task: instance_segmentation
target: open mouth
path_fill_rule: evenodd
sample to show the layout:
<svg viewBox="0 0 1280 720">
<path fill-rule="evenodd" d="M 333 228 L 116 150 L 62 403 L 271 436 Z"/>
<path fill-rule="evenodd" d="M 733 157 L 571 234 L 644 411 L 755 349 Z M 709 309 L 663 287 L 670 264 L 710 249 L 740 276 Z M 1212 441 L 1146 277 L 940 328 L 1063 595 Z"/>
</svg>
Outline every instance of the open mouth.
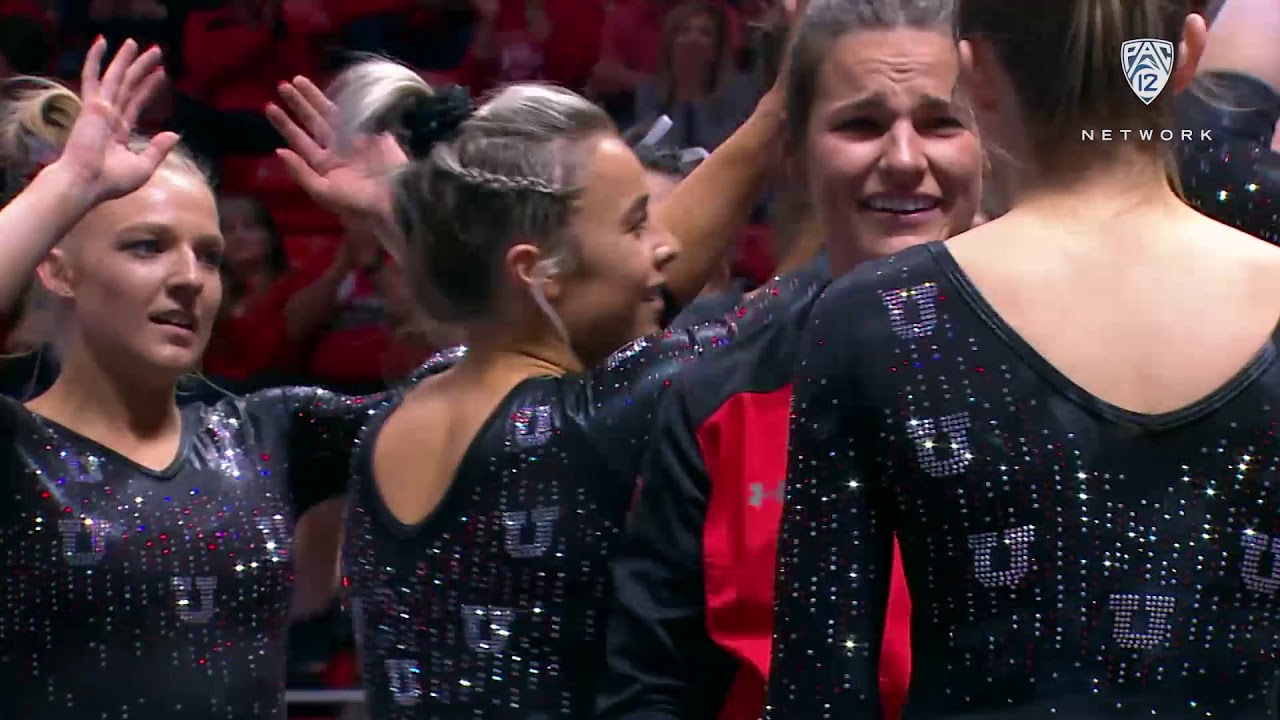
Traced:
<svg viewBox="0 0 1280 720">
<path fill-rule="evenodd" d="M 149 320 L 155 324 L 174 328 L 189 332 L 194 332 L 196 328 L 196 322 L 193 315 L 184 311 L 178 310 L 171 310 L 159 313 L 155 313 L 149 316 Z"/>
<path fill-rule="evenodd" d="M 666 302 L 666 296 L 663 285 L 655 285 L 649 287 L 644 299 L 644 303 L 655 306 L 660 311 L 665 308 Z"/>
<path fill-rule="evenodd" d="M 932 211 L 941 207 L 941 199 L 935 196 L 920 194 L 876 194 L 863 199 L 859 202 L 862 208 L 874 212 L 886 213 L 901 216 L 909 216 Z"/>
</svg>

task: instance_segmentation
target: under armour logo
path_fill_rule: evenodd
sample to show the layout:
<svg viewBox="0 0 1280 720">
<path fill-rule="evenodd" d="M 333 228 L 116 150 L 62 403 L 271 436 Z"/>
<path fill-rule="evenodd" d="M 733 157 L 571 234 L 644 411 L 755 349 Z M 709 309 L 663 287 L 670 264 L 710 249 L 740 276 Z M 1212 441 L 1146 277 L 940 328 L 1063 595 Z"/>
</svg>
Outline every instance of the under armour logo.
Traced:
<svg viewBox="0 0 1280 720">
<path fill-rule="evenodd" d="M 772 490 L 766 491 L 766 486 L 762 483 L 751 483 L 749 487 L 750 493 L 748 500 L 749 505 L 757 508 L 761 507 L 766 499 L 774 501 L 780 504 L 784 501 L 785 480 L 780 480 Z"/>
</svg>

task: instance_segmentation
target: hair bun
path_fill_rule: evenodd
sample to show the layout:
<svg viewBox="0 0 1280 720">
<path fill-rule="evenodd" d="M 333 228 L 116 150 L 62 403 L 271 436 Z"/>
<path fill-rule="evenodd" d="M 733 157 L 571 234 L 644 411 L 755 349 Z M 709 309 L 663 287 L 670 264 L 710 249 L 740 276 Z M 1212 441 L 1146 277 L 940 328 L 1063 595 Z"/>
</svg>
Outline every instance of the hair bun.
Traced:
<svg viewBox="0 0 1280 720">
<path fill-rule="evenodd" d="M 418 96 L 413 99 L 402 115 L 401 122 L 407 136 L 406 141 L 410 155 L 418 158 L 425 157 L 436 144 L 453 136 L 459 128 L 474 112 L 470 96 L 466 88 L 455 85 L 449 85 L 436 88 L 434 94 Z"/>
<path fill-rule="evenodd" d="M 4 205 L 26 186 L 39 170 L 56 160 L 81 110 L 81 101 L 74 93 L 54 81 L 39 77 L 15 76 L 0 81 L 0 206 Z"/>
</svg>

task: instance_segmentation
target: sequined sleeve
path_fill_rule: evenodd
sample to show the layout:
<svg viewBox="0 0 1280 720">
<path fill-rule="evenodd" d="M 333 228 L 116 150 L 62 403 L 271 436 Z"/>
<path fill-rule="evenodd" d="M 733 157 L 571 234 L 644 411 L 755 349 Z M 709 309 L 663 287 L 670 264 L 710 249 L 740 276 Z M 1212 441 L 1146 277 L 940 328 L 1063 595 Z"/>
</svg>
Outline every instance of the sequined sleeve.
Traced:
<svg viewBox="0 0 1280 720">
<path fill-rule="evenodd" d="M 339 495 L 345 490 L 351 470 L 351 460 L 360 433 L 373 415 L 397 397 L 422 380 L 449 368 L 465 355 L 465 348 L 451 348 L 432 357 L 416 370 L 405 384 L 383 393 L 364 396 L 347 396 L 312 387 L 291 387 L 270 389 L 250 396 L 248 402 L 259 407 L 275 407 L 281 414 L 283 426 L 283 441 L 289 462 L 289 485 L 295 510 L 299 515 L 319 502 Z"/>
<path fill-rule="evenodd" d="M 855 353 L 842 331 L 849 327 L 849 299 L 842 296 L 840 283 L 818 302 L 800 347 L 790 429 L 785 499 L 778 549 L 775 628 L 766 717 L 770 720 L 876 719 L 880 717 L 878 670 L 893 552 L 889 494 L 881 478 L 867 472 L 869 448 L 855 446 L 859 437 L 874 435 L 859 427 L 869 414 L 858 412 Z"/>
<path fill-rule="evenodd" d="M 604 449 L 619 470 L 632 472 L 631 482 L 647 444 L 654 414 L 662 397 L 676 375 L 691 362 L 706 353 L 728 345 L 737 334 L 737 326 L 727 319 L 683 330 L 666 330 L 634 341 L 610 357 L 603 365 L 587 375 L 588 427 L 597 444 Z"/>
<path fill-rule="evenodd" d="M 463 359 L 466 355 L 468 349 L 464 346 L 456 346 L 441 351 L 430 358 L 415 370 L 404 384 L 403 389 L 411 388 L 423 380 L 444 371 Z"/>
<path fill-rule="evenodd" d="M 366 396 L 347 396 L 312 387 L 281 387 L 254 393 L 246 398 L 246 405 L 255 416 L 273 419 L 280 427 L 273 435 L 281 446 L 257 449 L 262 452 L 282 453 L 287 459 L 287 482 L 294 512 L 299 516 L 313 506 L 344 492 L 350 472 L 350 462 L 359 433 L 369 418 L 393 396 L 392 392 Z"/>
<path fill-rule="evenodd" d="M 1273 243 L 1280 241 L 1280 155 L 1271 150 L 1271 142 L 1280 113 L 1280 98 L 1275 90 L 1253 76 L 1228 72 L 1205 73 L 1193 88 L 1179 95 L 1176 102 L 1177 123 L 1182 139 L 1176 146 L 1181 183 L 1188 202 L 1208 216 Z"/>
</svg>

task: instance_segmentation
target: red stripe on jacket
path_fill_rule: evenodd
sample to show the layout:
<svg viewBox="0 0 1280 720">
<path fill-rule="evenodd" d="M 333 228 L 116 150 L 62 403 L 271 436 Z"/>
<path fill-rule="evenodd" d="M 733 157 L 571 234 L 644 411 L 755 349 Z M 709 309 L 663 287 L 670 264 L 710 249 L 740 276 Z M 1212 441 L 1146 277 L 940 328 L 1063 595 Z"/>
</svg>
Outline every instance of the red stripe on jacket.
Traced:
<svg viewBox="0 0 1280 720">
<path fill-rule="evenodd" d="M 697 439 L 712 483 L 703 536 L 707 630 L 713 640 L 740 661 L 740 666 L 720 714 L 720 720 L 757 720 L 763 712 L 773 629 L 774 573 L 788 452 L 787 443 L 793 386 L 786 385 L 773 392 L 735 394 L 698 428 Z M 881 697 L 885 718 L 900 717 L 910 677 L 910 601 L 895 543 L 894 568 L 881 661 Z"/>
</svg>

